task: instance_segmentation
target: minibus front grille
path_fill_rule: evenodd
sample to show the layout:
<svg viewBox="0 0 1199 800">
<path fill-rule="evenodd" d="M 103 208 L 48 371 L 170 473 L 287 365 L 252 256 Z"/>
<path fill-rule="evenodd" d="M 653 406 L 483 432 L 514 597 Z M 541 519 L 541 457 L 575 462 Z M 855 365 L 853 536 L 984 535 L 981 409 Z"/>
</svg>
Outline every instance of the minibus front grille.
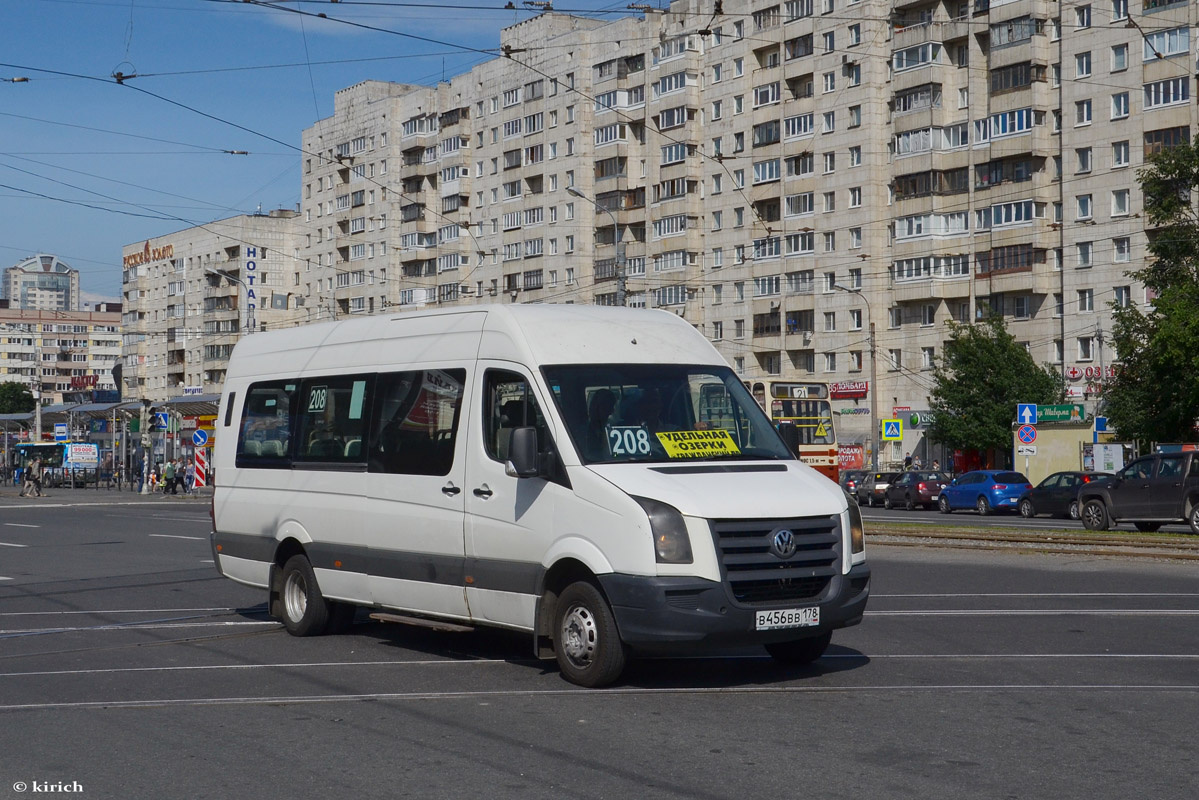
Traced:
<svg viewBox="0 0 1199 800">
<path fill-rule="evenodd" d="M 838 515 L 824 517 L 758 520 L 714 520 L 712 526 L 721 565 L 722 576 L 733 599 L 740 604 L 755 606 L 816 599 L 825 593 L 832 578 L 840 572 L 840 525 Z M 795 547 L 793 554 L 783 558 L 771 546 L 777 532 L 789 530 Z"/>
</svg>

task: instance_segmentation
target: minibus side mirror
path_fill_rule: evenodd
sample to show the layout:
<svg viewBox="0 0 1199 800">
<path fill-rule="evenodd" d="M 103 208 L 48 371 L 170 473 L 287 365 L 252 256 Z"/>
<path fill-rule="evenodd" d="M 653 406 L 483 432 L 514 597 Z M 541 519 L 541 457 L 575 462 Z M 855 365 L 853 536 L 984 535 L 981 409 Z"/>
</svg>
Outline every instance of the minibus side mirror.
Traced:
<svg viewBox="0 0 1199 800">
<path fill-rule="evenodd" d="M 789 452 L 793 454 L 798 454 L 799 438 L 799 432 L 796 426 L 788 423 L 779 425 L 778 430 Z"/>
<path fill-rule="evenodd" d="M 509 456 L 504 470 L 509 477 L 525 478 L 538 476 L 539 472 L 537 437 L 536 429 L 532 427 L 522 427 L 512 430 L 509 446 Z"/>
</svg>

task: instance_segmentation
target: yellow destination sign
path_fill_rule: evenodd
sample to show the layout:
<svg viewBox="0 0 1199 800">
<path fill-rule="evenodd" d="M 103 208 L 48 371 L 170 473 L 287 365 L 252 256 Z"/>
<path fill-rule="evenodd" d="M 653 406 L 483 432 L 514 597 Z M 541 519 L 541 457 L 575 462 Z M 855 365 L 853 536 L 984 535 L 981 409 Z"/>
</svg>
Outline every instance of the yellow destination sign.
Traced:
<svg viewBox="0 0 1199 800">
<path fill-rule="evenodd" d="M 656 435 L 670 458 L 693 458 L 711 455 L 735 455 L 741 452 L 728 431 L 723 429 L 701 431 L 658 432 Z"/>
</svg>

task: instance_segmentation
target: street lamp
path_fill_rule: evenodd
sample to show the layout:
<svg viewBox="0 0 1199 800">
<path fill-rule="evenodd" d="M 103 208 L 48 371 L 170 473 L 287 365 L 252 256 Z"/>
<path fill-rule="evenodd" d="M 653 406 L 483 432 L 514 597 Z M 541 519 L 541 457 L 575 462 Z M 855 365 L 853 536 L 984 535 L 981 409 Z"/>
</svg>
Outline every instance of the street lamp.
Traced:
<svg viewBox="0 0 1199 800">
<path fill-rule="evenodd" d="M 255 312 L 254 314 L 255 304 L 251 302 L 250 287 L 245 281 L 235 275 L 226 271 L 206 266 L 205 270 L 207 273 L 219 276 L 240 284 L 246 289 L 247 297 L 246 320 L 246 336 L 256 331 L 256 327 Z"/>
<path fill-rule="evenodd" d="M 875 325 L 872 315 L 870 303 L 863 294 L 861 288 L 851 288 L 835 282 L 832 288 L 856 295 L 861 299 L 866 308 L 869 331 L 869 344 L 871 364 L 870 397 L 871 439 L 871 468 L 874 473 L 878 471 L 879 424 L 877 410 L 877 399 L 878 393 Z"/>
<path fill-rule="evenodd" d="M 621 306 L 626 306 L 626 271 L 625 248 L 620 225 L 615 216 L 609 209 L 600 204 L 594 199 L 589 197 L 572 185 L 565 189 L 569 194 L 590 202 L 597 208 L 608 214 L 614 224 L 615 242 L 617 248 L 616 263 L 617 292 L 616 305 Z"/>
</svg>

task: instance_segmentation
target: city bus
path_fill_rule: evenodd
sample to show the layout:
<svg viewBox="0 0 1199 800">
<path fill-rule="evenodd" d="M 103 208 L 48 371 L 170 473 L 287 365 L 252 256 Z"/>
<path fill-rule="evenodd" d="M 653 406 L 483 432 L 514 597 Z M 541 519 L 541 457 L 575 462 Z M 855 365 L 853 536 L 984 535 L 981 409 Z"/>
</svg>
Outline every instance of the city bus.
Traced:
<svg viewBox="0 0 1199 800">
<path fill-rule="evenodd" d="M 752 394 L 774 423 L 785 435 L 784 426 L 792 426 L 797 435 L 796 454 L 804 463 L 835 481 L 839 479 L 838 447 L 830 399 L 829 384 L 819 382 L 790 382 L 772 381 L 767 383 L 757 382 L 747 385 Z"/>
<path fill-rule="evenodd" d="M 40 458 L 44 479 L 50 485 L 62 485 L 70 482 L 73 475 L 76 485 L 97 481 L 98 455 L 98 446 L 94 444 L 64 441 L 36 443 L 20 443 L 15 446 L 15 465 L 23 471 L 36 459 Z M 76 457 L 73 461 L 72 454 Z"/>
</svg>

